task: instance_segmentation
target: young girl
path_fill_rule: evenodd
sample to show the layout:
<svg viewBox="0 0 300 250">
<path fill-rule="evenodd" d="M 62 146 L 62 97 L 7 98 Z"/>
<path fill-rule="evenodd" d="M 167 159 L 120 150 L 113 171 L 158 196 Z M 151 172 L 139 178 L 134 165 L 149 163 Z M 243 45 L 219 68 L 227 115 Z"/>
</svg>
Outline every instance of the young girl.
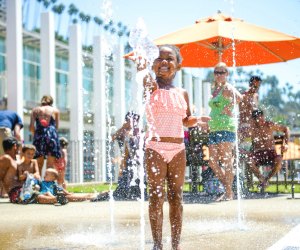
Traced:
<svg viewBox="0 0 300 250">
<path fill-rule="evenodd" d="M 149 73 L 144 79 L 144 83 L 145 91 L 150 91 L 150 100 L 146 107 L 146 112 L 148 129 L 145 155 L 147 171 L 149 191 L 149 215 L 154 245 L 153 249 L 157 250 L 162 249 L 162 235 L 163 213 L 164 194 L 165 180 L 167 183 L 167 196 L 170 209 L 169 213 L 171 226 L 171 239 L 172 249 L 180 249 L 180 240 L 182 225 L 182 214 L 183 210 L 182 201 L 182 189 L 184 182 L 186 163 L 186 156 L 184 140 L 184 131 L 183 126 L 190 127 L 201 125 L 205 125 L 209 118 L 207 117 L 199 118 L 191 116 L 188 94 L 186 90 L 174 86 L 173 82 L 176 72 L 181 69 L 181 56 L 178 48 L 171 45 L 161 45 L 159 48 L 159 57 L 153 61 L 152 69 L 157 77 L 154 80 Z M 129 59 L 136 61 L 138 70 L 145 68 L 134 57 L 129 57 Z"/>
<path fill-rule="evenodd" d="M 28 175 L 31 174 L 35 177 L 34 178 L 39 180 L 40 179 L 40 175 L 38 165 L 37 160 L 33 159 L 36 151 L 36 149 L 34 145 L 29 144 L 23 146 L 22 151 L 23 158 L 22 162 L 18 164 L 17 170 L 18 178 L 22 183 L 24 183 Z"/>
<path fill-rule="evenodd" d="M 41 177 L 40 176 L 37 160 L 33 159 L 36 151 L 36 149 L 34 145 L 28 144 L 29 145 L 24 145 L 22 149 L 22 154 L 23 158 L 22 162 L 18 164 L 17 169 L 17 173 L 19 181 L 22 183 L 22 189 L 19 195 L 19 199 L 21 203 L 26 204 L 36 201 L 35 200 L 34 194 L 38 192 L 39 190 L 39 186 L 38 184 Z"/>
<path fill-rule="evenodd" d="M 66 138 L 62 137 L 59 140 L 60 145 L 61 157 L 57 159 L 56 159 L 54 164 L 55 168 L 58 172 L 58 176 L 57 183 L 65 189 L 66 189 L 65 176 L 65 172 L 67 164 L 68 156 L 67 158 L 67 153 L 68 141 Z"/>
</svg>

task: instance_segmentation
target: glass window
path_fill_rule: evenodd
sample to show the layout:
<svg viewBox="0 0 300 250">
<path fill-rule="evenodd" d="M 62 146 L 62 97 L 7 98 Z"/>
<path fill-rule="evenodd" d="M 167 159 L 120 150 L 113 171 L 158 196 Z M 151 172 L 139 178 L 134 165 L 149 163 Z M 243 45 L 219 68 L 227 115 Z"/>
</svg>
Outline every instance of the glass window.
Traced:
<svg viewBox="0 0 300 250">
<path fill-rule="evenodd" d="M 57 96 L 56 100 L 56 104 L 59 109 L 65 110 L 69 108 L 69 90 L 68 77 L 67 73 L 60 72 L 56 72 L 56 96 Z"/>
<path fill-rule="evenodd" d="M 93 78 L 92 80 L 93 74 L 93 68 L 85 65 L 83 68 L 83 108 L 84 112 L 90 112 L 92 111 L 93 103 Z"/>
<path fill-rule="evenodd" d="M 83 147 L 84 153 L 83 154 L 84 160 L 83 158 L 84 164 L 84 180 L 87 181 L 91 181 L 95 179 L 95 163 L 94 156 L 95 158 L 94 151 L 94 135 L 93 131 L 84 131 Z"/>
<path fill-rule="evenodd" d="M 69 68 L 69 63 L 67 58 L 57 55 L 56 54 L 56 59 L 55 64 L 56 62 L 56 68 L 64 71 L 68 72 Z"/>
<path fill-rule="evenodd" d="M 6 68 L 5 62 L 6 64 L 5 60 L 5 56 L 1 55 L 0 56 L 0 73 L 4 72 Z"/>
<path fill-rule="evenodd" d="M 0 37 L 0 53 L 6 53 L 5 39 L 2 37 Z"/>
</svg>

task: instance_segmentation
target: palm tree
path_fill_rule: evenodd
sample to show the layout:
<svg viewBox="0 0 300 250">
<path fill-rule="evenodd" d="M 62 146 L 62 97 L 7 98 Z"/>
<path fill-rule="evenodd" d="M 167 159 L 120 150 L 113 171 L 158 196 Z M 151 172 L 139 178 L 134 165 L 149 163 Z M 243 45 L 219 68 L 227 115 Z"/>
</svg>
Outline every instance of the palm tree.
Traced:
<svg viewBox="0 0 300 250">
<path fill-rule="evenodd" d="M 117 33 L 119 37 L 123 36 L 124 34 L 123 26 L 122 22 L 118 22 L 117 25 L 118 29 L 118 33 Z"/>
<path fill-rule="evenodd" d="M 51 1 L 49 0 L 43 0 L 43 5 L 45 9 L 46 10 L 47 10 L 51 3 Z"/>
<path fill-rule="evenodd" d="M 116 33 L 116 28 L 112 27 L 110 30 L 110 32 L 112 35 Z"/>
<path fill-rule="evenodd" d="M 85 14 L 82 12 L 79 13 L 79 18 L 81 21 L 81 23 L 83 23 L 85 19 Z"/>
<path fill-rule="evenodd" d="M 85 39 L 85 43 L 87 46 L 87 41 L 89 33 L 89 25 L 91 18 L 91 16 L 90 15 L 86 15 L 85 18 L 86 28 L 86 32 L 85 37 L 86 35 Z"/>
<path fill-rule="evenodd" d="M 95 16 L 94 18 L 94 22 L 98 25 L 101 26 L 103 24 L 103 20 L 100 18 Z"/>
<path fill-rule="evenodd" d="M 61 22 L 61 16 L 65 8 L 65 5 L 61 4 L 57 5 L 54 5 L 52 8 L 53 12 L 58 15 L 57 29 L 56 30 L 58 35 L 59 33 Z"/>
<path fill-rule="evenodd" d="M 76 15 L 79 11 L 77 7 L 73 4 L 70 4 L 68 9 L 69 19 L 69 25 L 70 25 L 73 18 L 73 15 Z"/>
</svg>

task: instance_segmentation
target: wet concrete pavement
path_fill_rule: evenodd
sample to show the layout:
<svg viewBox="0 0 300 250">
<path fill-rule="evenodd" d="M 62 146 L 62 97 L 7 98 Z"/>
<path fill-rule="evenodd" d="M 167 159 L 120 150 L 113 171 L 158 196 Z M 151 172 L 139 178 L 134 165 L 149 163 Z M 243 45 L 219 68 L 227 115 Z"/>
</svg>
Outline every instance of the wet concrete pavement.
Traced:
<svg viewBox="0 0 300 250">
<path fill-rule="evenodd" d="M 62 206 L 31 204 L 33 205 L 20 205 L 10 204 L 7 199 L 0 199 L 0 249 L 116 249 L 120 250 L 135 249 L 151 249 L 152 245 L 148 214 L 148 202 L 129 201 L 101 202 L 75 202 Z M 251 199 L 243 199 L 240 204 L 237 200 L 220 202 L 214 202 L 201 196 L 197 197 L 185 196 L 183 229 L 182 236 L 182 249 L 192 250 L 197 249 L 267 249 L 274 245 L 291 230 L 300 224 L 300 199 L 290 199 L 290 195 L 280 195 L 278 196 L 269 196 L 263 199 L 258 196 Z M 164 249 L 171 249 L 170 242 L 170 228 L 168 218 L 168 206 L 166 201 L 164 208 L 164 224 L 163 233 Z M 291 243 L 292 245 L 277 249 L 300 249 L 300 243 Z M 145 228 L 140 226 L 141 214 L 144 214 L 145 222 Z M 242 216 L 238 217 L 239 210 Z M 237 218 L 242 218 L 241 223 Z"/>
</svg>

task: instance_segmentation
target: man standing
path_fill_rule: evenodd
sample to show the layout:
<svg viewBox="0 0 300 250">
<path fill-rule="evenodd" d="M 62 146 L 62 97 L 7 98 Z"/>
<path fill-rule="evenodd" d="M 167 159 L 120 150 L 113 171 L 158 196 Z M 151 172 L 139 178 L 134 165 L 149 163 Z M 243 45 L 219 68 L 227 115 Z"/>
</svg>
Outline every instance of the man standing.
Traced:
<svg viewBox="0 0 300 250">
<path fill-rule="evenodd" d="M 241 154 L 245 154 L 249 153 L 251 146 L 251 128 L 253 127 L 253 123 L 252 114 L 253 110 L 258 109 L 259 96 L 258 93 L 261 82 L 261 78 L 258 76 L 252 76 L 250 79 L 249 84 L 249 88 L 242 96 L 242 100 L 239 104 L 239 135 L 240 147 L 242 150 Z"/>
<path fill-rule="evenodd" d="M 8 110 L 1 110 L 0 113 L 0 155 L 4 155 L 4 151 L 2 145 L 2 141 L 6 138 L 13 136 L 19 141 L 21 141 L 21 138 L 20 131 L 23 127 L 23 125 L 22 121 L 20 117 L 16 112 Z"/>
<path fill-rule="evenodd" d="M 259 99 L 259 95 L 258 93 L 261 82 L 261 78 L 258 76 L 251 76 L 249 83 L 249 88 L 242 96 L 242 100 L 239 104 L 239 121 L 238 134 L 239 142 L 240 158 L 240 162 L 243 162 L 245 165 L 245 176 L 247 181 L 247 185 L 248 189 L 253 185 L 252 174 L 249 168 L 249 164 L 251 153 L 252 146 L 251 135 L 251 130 L 253 126 L 252 111 L 258 108 Z"/>
</svg>

